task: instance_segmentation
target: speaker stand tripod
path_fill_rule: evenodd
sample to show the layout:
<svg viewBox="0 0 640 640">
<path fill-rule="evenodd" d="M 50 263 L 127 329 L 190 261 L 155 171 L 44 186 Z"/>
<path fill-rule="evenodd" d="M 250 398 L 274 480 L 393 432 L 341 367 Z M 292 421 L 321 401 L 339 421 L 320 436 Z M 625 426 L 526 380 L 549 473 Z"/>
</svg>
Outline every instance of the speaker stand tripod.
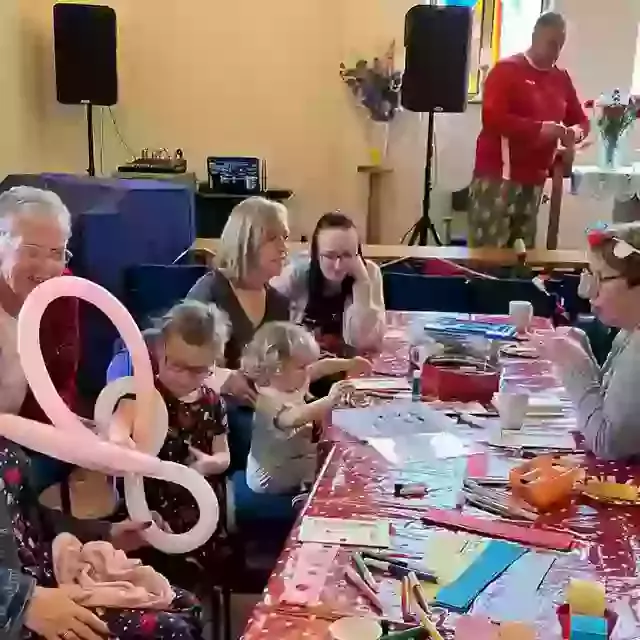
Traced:
<svg viewBox="0 0 640 640">
<path fill-rule="evenodd" d="M 88 153 L 88 167 L 87 172 L 90 177 L 95 177 L 96 173 L 95 164 L 95 149 L 94 136 L 93 113 L 93 104 L 89 102 L 85 102 L 86 115 L 87 131 Z"/>
<path fill-rule="evenodd" d="M 424 179 L 424 191 L 422 205 L 422 213 L 421 217 L 415 225 L 409 239 L 409 245 L 415 245 L 417 241 L 422 246 L 427 245 L 429 232 L 437 246 L 442 246 L 442 242 L 430 216 L 430 212 L 432 185 L 432 171 L 434 156 L 435 113 L 431 109 L 428 113 L 426 157 Z"/>
</svg>

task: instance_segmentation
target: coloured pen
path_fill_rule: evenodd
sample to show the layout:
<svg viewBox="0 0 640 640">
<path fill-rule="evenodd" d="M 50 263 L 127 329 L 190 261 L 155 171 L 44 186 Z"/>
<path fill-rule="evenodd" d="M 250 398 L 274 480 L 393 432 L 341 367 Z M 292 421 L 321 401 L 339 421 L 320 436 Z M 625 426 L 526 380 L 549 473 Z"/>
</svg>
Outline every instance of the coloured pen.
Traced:
<svg viewBox="0 0 640 640">
<path fill-rule="evenodd" d="M 417 578 L 422 581 L 437 584 L 438 581 L 436 576 L 423 571 L 417 570 L 406 565 L 406 563 L 398 563 L 370 558 L 365 558 L 365 564 L 369 567 L 374 568 L 388 573 L 395 578 L 401 579 L 407 576 L 412 572 L 415 573 Z"/>
</svg>

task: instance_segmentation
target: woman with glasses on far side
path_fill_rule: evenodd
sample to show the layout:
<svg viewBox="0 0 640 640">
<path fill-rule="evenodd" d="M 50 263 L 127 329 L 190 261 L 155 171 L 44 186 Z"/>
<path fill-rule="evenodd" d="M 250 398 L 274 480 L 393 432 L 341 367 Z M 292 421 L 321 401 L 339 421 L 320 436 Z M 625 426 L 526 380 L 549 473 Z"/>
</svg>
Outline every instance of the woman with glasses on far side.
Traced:
<svg viewBox="0 0 640 640">
<path fill-rule="evenodd" d="M 589 299 L 596 315 L 605 325 L 622 329 L 614 340 L 609 356 L 602 367 L 597 364 L 584 333 L 577 328 L 565 327 L 541 338 L 538 346 L 542 356 L 553 363 L 575 408 L 578 429 L 583 435 L 586 447 L 599 458 L 612 460 L 640 457 L 640 399 L 638 392 L 640 385 L 640 224 L 636 222 L 593 229 L 587 233 L 589 269 L 582 276 L 579 292 L 581 296 Z"/>
<path fill-rule="evenodd" d="M 71 235 L 71 217 L 67 208 L 55 193 L 27 186 L 13 187 L 0 195 L 0 412 L 12 413 L 43 422 L 49 422 L 30 390 L 23 375 L 17 350 L 17 316 L 27 296 L 38 284 L 52 278 L 70 273 L 66 268 L 70 255 L 66 247 Z M 40 331 L 40 342 L 45 363 L 55 388 L 68 406 L 74 410 L 76 402 L 76 375 L 79 358 L 79 332 L 78 299 L 70 297 L 59 298 L 49 305 L 43 316 Z M 51 470 L 59 468 L 60 464 L 38 454 L 30 453 L 36 467 L 43 465 Z"/>
<path fill-rule="evenodd" d="M 291 300 L 292 321 L 303 324 L 314 333 L 320 345 L 327 351 L 341 356 L 345 350 L 374 351 L 380 349 L 385 329 L 385 310 L 381 272 L 376 264 L 363 258 L 357 230 L 352 220 L 341 212 L 332 212 L 321 216 L 312 235 L 310 256 L 301 256 L 294 258 L 281 274 L 271 281 L 272 285 Z"/>
</svg>

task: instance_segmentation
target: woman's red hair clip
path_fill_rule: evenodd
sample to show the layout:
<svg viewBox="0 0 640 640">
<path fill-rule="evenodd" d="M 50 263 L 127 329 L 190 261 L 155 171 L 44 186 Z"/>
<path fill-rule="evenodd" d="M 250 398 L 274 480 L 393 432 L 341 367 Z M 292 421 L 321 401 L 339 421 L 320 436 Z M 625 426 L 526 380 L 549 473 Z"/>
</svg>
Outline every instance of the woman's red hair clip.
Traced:
<svg viewBox="0 0 640 640">
<path fill-rule="evenodd" d="M 587 236 L 587 241 L 589 246 L 593 248 L 601 246 L 609 237 L 609 236 L 605 229 L 601 228 L 596 228 L 588 231 Z"/>
</svg>

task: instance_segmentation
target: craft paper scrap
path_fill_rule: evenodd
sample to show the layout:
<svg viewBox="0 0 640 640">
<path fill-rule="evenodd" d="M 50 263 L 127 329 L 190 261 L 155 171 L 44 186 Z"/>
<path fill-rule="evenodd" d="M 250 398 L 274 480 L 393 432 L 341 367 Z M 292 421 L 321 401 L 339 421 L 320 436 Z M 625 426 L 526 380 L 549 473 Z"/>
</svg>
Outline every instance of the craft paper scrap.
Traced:
<svg viewBox="0 0 640 640">
<path fill-rule="evenodd" d="M 499 625 L 493 624 L 490 619 L 480 616 L 465 615 L 460 617 L 456 622 L 455 629 L 455 640 L 499 640 Z"/>
<path fill-rule="evenodd" d="M 535 628 L 527 624 L 520 622 L 506 622 L 499 625 L 499 640 L 536 640 L 537 635 Z"/>
<path fill-rule="evenodd" d="M 383 377 L 377 378 L 354 378 L 349 380 L 350 384 L 357 390 L 380 390 L 395 391 L 410 390 L 411 389 L 411 385 L 408 380 L 403 378 Z"/>
<path fill-rule="evenodd" d="M 438 579 L 438 584 L 422 583 L 427 599 L 431 602 L 435 600 L 439 591 L 445 586 L 456 580 L 475 560 L 487 546 L 488 541 L 473 535 L 442 531 L 436 531 L 431 534 L 428 540 L 422 564 L 428 572 L 433 573 Z"/>
<path fill-rule="evenodd" d="M 283 582 L 286 586 L 280 600 L 284 603 L 301 606 L 315 606 L 320 603 L 320 597 L 325 585 L 327 577 L 333 568 L 333 564 L 339 549 L 339 546 L 329 546 L 316 543 L 305 543 L 300 546 L 291 560 L 293 564 L 287 579 Z"/>
<path fill-rule="evenodd" d="M 512 564 L 527 551 L 523 546 L 505 541 L 495 540 L 490 542 L 477 559 L 452 583 L 440 589 L 435 600 L 435 604 L 457 612 L 463 613 L 467 611 L 475 599 L 484 589 L 501 575 Z"/>
<path fill-rule="evenodd" d="M 495 587 L 506 596 L 493 598 L 486 613 L 495 621 L 506 622 L 534 622 L 538 614 L 538 607 L 537 592 L 556 559 L 555 554 L 547 552 L 530 551 L 513 563 L 500 578 Z"/>
<path fill-rule="evenodd" d="M 570 607 L 572 614 L 596 617 L 604 617 L 606 606 L 606 595 L 604 585 L 600 583 L 572 578 L 569 583 L 566 595 L 566 600 Z"/>
<path fill-rule="evenodd" d="M 529 400 L 527 415 L 546 416 L 564 415 L 570 406 L 568 402 L 557 396 L 549 395 L 530 395 Z"/>
<path fill-rule="evenodd" d="M 390 522 L 384 519 L 371 521 L 365 520 L 313 517 L 306 516 L 302 521 L 298 534 L 298 540 L 302 542 L 316 542 L 326 544 L 337 544 L 359 546 L 387 548 L 390 546 Z"/>
<path fill-rule="evenodd" d="M 603 499 L 632 501 L 637 501 L 639 497 L 639 489 L 637 486 L 612 482 L 603 482 L 596 480 L 589 480 L 585 486 L 584 493 Z"/>
<path fill-rule="evenodd" d="M 406 400 L 395 400 L 384 404 L 363 408 L 333 410 L 332 415 L 332 422 L 333 426 L 341 429 L 353 437 L 363 441 L 373 437 L 392 437 L 409 434 L 450 432 L 455 433 L 457 427 L 457 423 L 442 413 L 431 408 L 425 403 Z"/>
<path fill-rule="evenodd" d="M 576 442 L 571 432 L 563 433 L 557 431 L 549 432 L 520 432 L 512 432 L 502 431 L 491 434 L 488 443 L 495 447 L 503 448 L 551 449 L 551 450 L 574 451 L 576 448 Z"/>
</svg>

